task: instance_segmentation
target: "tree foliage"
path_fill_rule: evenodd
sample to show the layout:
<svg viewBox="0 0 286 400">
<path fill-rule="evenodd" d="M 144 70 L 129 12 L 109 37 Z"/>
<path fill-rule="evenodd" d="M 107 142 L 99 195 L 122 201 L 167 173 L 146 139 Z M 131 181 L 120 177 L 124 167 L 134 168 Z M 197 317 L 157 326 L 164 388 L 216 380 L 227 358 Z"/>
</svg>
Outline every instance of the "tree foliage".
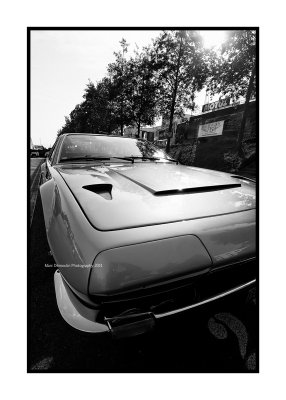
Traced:
<svg viewBox="0 0 286 400">
<path fill-rule="evenodd" d="M 256 31 L 250 30 L 235 30 L 228 32 L 228 39 L 222 46 L 221 52 L 218 54 L 213 52 L 211 60 L 211 74 L 209 79 L 208 88 L 212 94 L 218 93 L 224 96 L 229 96 L 235 100 L 239 99 L 240 96 L 246 97 L 252 73 L 254 76 L 253 85 L 251 94 L 255 96 L 256 82 L 256 76 L 255 72 L 256 62 Z"/>
<path fill-rule="evenodd" d="M 121 39 L 120 43 L 122 50 L 114 53 L 115 57 L 115 61 L 109 64 L 107 70 L 111 85 L 112 97 L 111 95 L 110 103 L 115 120 L 118 126 L 120 126 L 120 132 L 123 136 L 123 131 L 124 125 L 127 125 L 132 122 L 131 114 L 130 101 L 130 97 L 132 93 L 132 90 L 129 77 L 129 69 L 128 62 L 125 55 L 127 54 L 128 50 L 128 45 L 125 39 Z"/>
<path fill-rule="evenodd" d="M 182 115 L 185 109 L 193 109 L 195 105 L 194 101 L 196 92 L 201 90 L 206 81 L 209 72 L 208 57 L 208 51 L 203 48 L 202 39 L 197 31 L 177 31 L 165 31 L 154 41 L 154 49 L 156 54 L 157 64 L 157 68 L 159 72 L 159 80 L 161 83 L 161 95 L 160 108 L 163 114 L 169 115 L 169 132 L 171 133 L 174 115 Z"/>
<path fill-rule="evenodd" d="M 145 47 L 142 52 L 136 51 L 134 57 L 131 57 L 128 63 L 129 79 L 131 87 L 131 91 L 129 99 L 130 111 L 132 122 L 137 126 L 138 136 L 142 125 L 150 125 L 154 123 L 155 118 L 159 115 L 160 109 L 159 110 L 160 87 L 159 81 L 156 73 L 154 53 L 151 48 Z"/>
<path fill-rule="evenodd" d="M 231 97 L 232 99 L 237 100 L 241 97 L 245 97 L 245 101 L 237 143 L 236 151 L 239 158 L 243 159 L 245 155 L 243 151 L 243 138 L 246 121 L 246 116 L 249 102 L 251 97 L 256 95 L 256 31 L 252 30 L 235 30 L 229 32 L 229 38 L 222 47 L 221 55 L 213 54 L 211 66 L 212 66 L 211 75 L 208 87 L 211 94 L 218 93 L 222 95 Z"/>
<path fill-rule="evenodd" d="M 122 135 L 124 126 L 129 125 L 136 125 L 139 133 L 141 125 L 151 125 L 159 114 L 158 102 L 160 86 L 156 72 L 154 53 L 151 47 L 146 47 L 140 53 L 137 49 L 132 57 L 127 58 L 128 49 L 128 45 L 125 39 L 120 40 L 121 50 L 114 53 L 115 58 L 114 62 L 110 63 L 107 68 L 107 76 L 95 84 L 89 81 L 83 95 L 84 101 L 76 106 L 69 116 L 65 118 L 65 125 L 58 133 L 82 131 L 83 132 L 93 132 L 104 131 L 110 133 L 117 128 Z"/>
<path fill-rule="evenodd" d="M 108 78 L 104 78 L 95 85 L 90 80 L 85 89 L 83 97 L 84 101 L 76 106 L 71 112 L 69 116 L 65 118 L 65 126 L 58 132 L 59 134 L 67 132 L 86 132 L 97 133 L 101 131 L 110 132 L 117 126 L 116 119 L 113 114 L 111 103 L 112 89 Z"/>
</svg>

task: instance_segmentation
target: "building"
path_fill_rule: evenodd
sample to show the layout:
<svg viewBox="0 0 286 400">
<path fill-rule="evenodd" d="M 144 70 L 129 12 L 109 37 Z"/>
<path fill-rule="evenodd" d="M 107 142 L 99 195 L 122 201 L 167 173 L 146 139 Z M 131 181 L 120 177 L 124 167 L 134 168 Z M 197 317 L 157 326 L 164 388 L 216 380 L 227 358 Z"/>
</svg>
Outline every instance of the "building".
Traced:
<svg viewBox="0 0 286 400">
<path fill-rule="evenodd" d="M 160 126 L 148 127 L 141 127 L 139 137 L 156 143 L 161 142 L 165 142 L 168 136 L 169 126 L 169 121 L 168 117 L 164 116 L 162 118 L 162 122 Z M 182 117 L 174 116 L 173 122 L 172 135 L 171 143 L 175 142 L 175 138 L 177 130 L 178 125 L 184 123 L 188 121 L 191 115 L 189 114 L 185 114 Z M 138 137 L 138 131 L 137 127 L 133 126 L 129 126 L 124 129 L 124 136 L 133 137 Z"/>
<path fill-rule="evenodd" d="M 177 129 L 180 124 L 184 124 L 190 120 L 191 114 L 185 114 L 182 116 L 174 116 L 173 120 L 171 140 L 170 141 L 171 145 L 175 143 L 177 131 Z M 167 139 L 169 135 L 169 127 L 170 121 L 169 119 L 166 115 L 162 117 L 162 123 L 161 128 L 159 131 L 159 138 L 160 140 Z"/>
<path fill-rule="evenodd" d="M 159 131 L 161 128 L 161 126 L 156 126 L 154 127 L 143 127 L 140 129 L 139 138 L 142 138 L 151 141 L 155 141 L 159 139 Z M 124 136 L 131 137 L 138 137 L 138 131 L 137 127 L 131 126 L 124 128 Z"/>
<path fill-rule="evenodd" d="M 195 147 L 195 157 L 193 153 L 192 164 L 200 167 L 213 169 L 226 170 L 225 162 L 227 155 L 235 150 L 240 129 L 245 104 L 237 103 L 230 104 L 217 101 L 215 105 L 209 106 L 203 105 L 203 113 L 190 117 L 188 121 L 178 124 L 175 137 L 174 144 L 188 145 L 190 149 Z M 244 148 L 247 156 L 252 156 L 256 151 L 256 100 L 250 101 L 246 117 L 246 123 L 244 133 Z"/>
</svg>

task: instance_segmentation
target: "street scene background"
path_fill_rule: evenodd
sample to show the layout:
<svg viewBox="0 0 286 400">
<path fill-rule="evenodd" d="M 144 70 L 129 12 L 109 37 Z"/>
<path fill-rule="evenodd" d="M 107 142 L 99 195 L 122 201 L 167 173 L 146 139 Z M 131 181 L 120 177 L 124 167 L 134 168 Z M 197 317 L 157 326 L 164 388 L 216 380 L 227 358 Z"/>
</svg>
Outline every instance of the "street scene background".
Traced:
<svg viewBox="0 0 286 400">
<path fill-rule="evenodd" d="M 85 75 L 85 84 L 78 88 L 82 99 L 65 114 L 61 114 L 62 122 L 48 136 L 40 135 L 41 129 L 32 129 L 30 144 L 30 262 L 29 270 L 30 304 L 30 328 L 28 369 L 39 371 L 147 372 L 256 372 L 258 367 L 258 316 L 255 289 L 241 293 L 208 306 L 174 318 L 170 321 L 160 324 L 154 333 L 140 337 L 114 342 L 107 336 L 82 335 L 68 327 L 61 317 L 57 308 L 53 282 L 54 268 L 44 268 L 44 264 L 53 264 L 46 238 L 41 201 L 38 195 L 40 166 L 49 152 L 57 136 L 67 132 L 83 132 L 100 133 L 146 139 L 163 149 L 182 164 L 235 173 L 256 179 L 257 108 L 256 95 L 257 29 L 223 31 L 201 31 L 183 30 L 155 31 L 150 41 L 140 47 L 132 45 L 124 38 L 124 32 L 118 32 L 120 38 L 113 50 L 113 60 L 103 66 L 95 82 Z M 37 47 L 40 43 L 42 49 L 55 41 L 55 33 L 31 31 L 32 48 L 31 71 L 35 83 L 41 77 L 37 69 L 41 52 Z M 62 78 L 47 61 L 50 70 L 45 70 L 57 81 Z M 74 31 L 70 39 L 65 39 L 65 48 L 70 49 L 75 38 Z M 51 93 L 50 104 L 58 104 Z"/>
</svg>

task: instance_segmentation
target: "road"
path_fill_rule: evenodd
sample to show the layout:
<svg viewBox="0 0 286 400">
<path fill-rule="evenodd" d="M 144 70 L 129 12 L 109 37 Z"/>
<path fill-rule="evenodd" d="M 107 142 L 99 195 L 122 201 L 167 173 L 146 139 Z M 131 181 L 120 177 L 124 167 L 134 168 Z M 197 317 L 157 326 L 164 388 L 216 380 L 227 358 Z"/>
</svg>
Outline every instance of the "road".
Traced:
<svg viewBox="0 0 286 400">
<path fill-rule="evenodd" d="M 32 221 L 38 193 L 39 177 L 40 167 L 44 160 L 44 158 L 31 158 L 30 161 L 30 227 L 32 222 Z"/>
<path fill-rule="evenodd" d="M 68 326 L 58 312 L 53 283 L 54 268 L 45 268 L 45 264 L 51 264 L 55 262 L 48 253 L 49 249 L 46 238 L 40 196 L 35 200 L 35 207 L 30 234 L 30 261 L 28 277 L 29 281 L 28 356 L 28 370 L 35 372 L 43 371 L 130 372 L 257 372 L 258 315 L 255 289 L 220 300 L 199 310 L 188 312 L 160 323 L 152 333 L 130 339 L 113 340 L 107 335 L 97 335 L 83 334 Z M 38 159 L 32 160 L 31 181 L 37 182 L 36 171 Z"/>
</svg>

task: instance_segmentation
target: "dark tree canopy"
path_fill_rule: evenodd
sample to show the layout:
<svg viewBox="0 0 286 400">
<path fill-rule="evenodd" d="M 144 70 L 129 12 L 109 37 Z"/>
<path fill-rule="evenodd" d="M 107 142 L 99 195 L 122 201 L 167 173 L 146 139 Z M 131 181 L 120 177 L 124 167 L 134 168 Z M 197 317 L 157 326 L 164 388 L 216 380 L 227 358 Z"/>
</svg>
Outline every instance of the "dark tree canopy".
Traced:
<svg viewBox="0 0 286 400">
<path fill-rule="evenodd" d="M 218 94 L 229 96 L 234 99 L 237 99 L 241 96 L 245 97 L 248 89 L 252 72 L 254 75 L 253 85 L 251 94 L 255 96 L 256 82 L 255 70 L 256 64 L 256 31 L 250 30 L 237 30 L 228 32 L 228 39 L 223 45 L 220 54 L 213 53 L 211 61 L 211 74 L 208 87 L 211 93 L 220 93 Z"/>
<path fill-rule="evenodd" d="M 241 97 L 245 97 L 245 101 L 240 128 L 237 140 L 237 146 L 236 150 L 237 156 L 242 160 L 245 156 L 243 149 L 243 140 L 249 101 L 252 96 L 256 97 L 256 31 L 252 30 L 235 30 L 229 32 L 229 38 L 222 47 L 220 55 L 213 53 L 211 65 L 211 74 L 209 81 L 208 88 L 211 94 L 216 93 L 230 97 L 236 101 Z"/>
</svg>

